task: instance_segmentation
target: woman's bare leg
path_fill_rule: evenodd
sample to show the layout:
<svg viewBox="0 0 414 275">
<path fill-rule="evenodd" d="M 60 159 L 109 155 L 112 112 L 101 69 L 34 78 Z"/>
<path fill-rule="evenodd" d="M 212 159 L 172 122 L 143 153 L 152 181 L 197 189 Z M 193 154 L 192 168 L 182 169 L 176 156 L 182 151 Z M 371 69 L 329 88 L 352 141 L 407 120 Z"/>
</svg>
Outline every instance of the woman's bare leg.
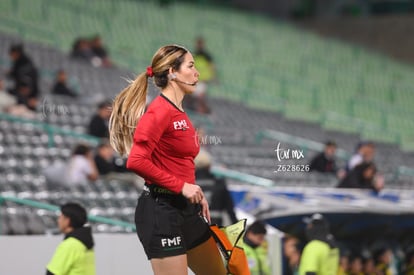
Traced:
<svg viewBox="0 0 414 275">
<path fill-rule="evenodd" d="M 184 254 L 182 255 L 174 256 L 162 258 L 157 258 L 151 259 L 151 263 L 154 274 L 155 275 L 188 275 L 187 257 L 188 256 Z"/>
<path fill-rule="evenodd" d="M 226 275 L 227 271 L 223 263 L 221 255 L 212 236 L 210 239 L 198 246 L 188 251 L 187 250 L 188 265 L 193 272 L 197 275 Z"/>
</svg>

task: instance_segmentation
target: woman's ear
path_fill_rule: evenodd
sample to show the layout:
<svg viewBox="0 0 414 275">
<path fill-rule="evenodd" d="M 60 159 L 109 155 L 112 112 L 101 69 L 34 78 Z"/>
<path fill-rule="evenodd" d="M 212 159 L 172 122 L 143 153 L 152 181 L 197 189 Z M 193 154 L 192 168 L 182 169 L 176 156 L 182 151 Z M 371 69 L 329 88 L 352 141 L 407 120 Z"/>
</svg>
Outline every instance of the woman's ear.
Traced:
<svg viewBox="0 0 414 275">
<path fill-rule="evenodd" d="M 171 66 L 169 69 L 168 79 L 171 80 L 172 80 L 177 78 L 176 74 L 175 74 L 173 69 Z"/>
<path fill-rule="evenodd" d="M 171 66 L 168 71 L 169 75 L 174 74 L 175 71 L 174 70 Z"/>
</svg>

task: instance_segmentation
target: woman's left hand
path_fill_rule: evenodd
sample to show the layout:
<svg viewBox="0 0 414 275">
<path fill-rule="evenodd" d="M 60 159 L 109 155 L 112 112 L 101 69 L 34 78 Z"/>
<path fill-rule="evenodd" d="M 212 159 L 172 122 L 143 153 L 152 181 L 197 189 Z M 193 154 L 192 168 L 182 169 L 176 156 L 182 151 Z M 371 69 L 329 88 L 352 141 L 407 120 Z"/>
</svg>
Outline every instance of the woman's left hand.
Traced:
<svg viewBox="0 0 414 275">
<path fill-rule="evenodd" d="M 200 201 L 201 209 L 201 216 L 208 220 L 209 225 L 211 223 L 211 219 L 209 210 L 209 206 L 207 201 L 205 197 L 203 195 L 203 199 Z"/>
</svg>

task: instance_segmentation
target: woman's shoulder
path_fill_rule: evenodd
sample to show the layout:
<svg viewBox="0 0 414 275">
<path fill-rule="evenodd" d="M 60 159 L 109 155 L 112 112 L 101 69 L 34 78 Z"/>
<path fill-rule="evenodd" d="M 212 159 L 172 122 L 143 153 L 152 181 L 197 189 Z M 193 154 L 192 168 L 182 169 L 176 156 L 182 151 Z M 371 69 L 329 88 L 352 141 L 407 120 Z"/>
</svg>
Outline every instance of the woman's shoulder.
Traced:
<svg viewBox="0 0 414 275">
<path fill-rule="evenodd" d="M 158 96 L 151 102 L 146 111 L 140 120 L 141 125 L 145 120 L 145 124 L 150 123 L 150 124 L 155 123 L 160 128 L 162 123 L 166 123 L 170 120 L 171 116 L 171 110 L 169 104 L 163 101 L 165 101 L 162 97 Z"/>
<path fill-rule="evenodd" d="M 157 111 L 161 109 L 168 110 L 169 105 L 167 101 L 160 95 L 156 96 L 154 99 L 151 103 L 150 102 L 147 108 L 147 112 L 157 110 Z"/>
</svg>

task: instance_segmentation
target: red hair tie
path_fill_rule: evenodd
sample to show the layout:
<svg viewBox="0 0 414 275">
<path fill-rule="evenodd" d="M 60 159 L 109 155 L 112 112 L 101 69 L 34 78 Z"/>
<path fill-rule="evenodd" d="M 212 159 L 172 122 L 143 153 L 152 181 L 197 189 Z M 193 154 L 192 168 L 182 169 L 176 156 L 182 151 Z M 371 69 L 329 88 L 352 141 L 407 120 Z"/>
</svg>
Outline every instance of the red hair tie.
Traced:
<svg viewBox="0 0 414 275">
<path fill-rule="evenodd" d="M 154 74 L 153 73 L 152 67 L 150 66 L 148 66 L 146 70 L 146 75 L 149 77 L 153 77 Z"/>
</svg>

